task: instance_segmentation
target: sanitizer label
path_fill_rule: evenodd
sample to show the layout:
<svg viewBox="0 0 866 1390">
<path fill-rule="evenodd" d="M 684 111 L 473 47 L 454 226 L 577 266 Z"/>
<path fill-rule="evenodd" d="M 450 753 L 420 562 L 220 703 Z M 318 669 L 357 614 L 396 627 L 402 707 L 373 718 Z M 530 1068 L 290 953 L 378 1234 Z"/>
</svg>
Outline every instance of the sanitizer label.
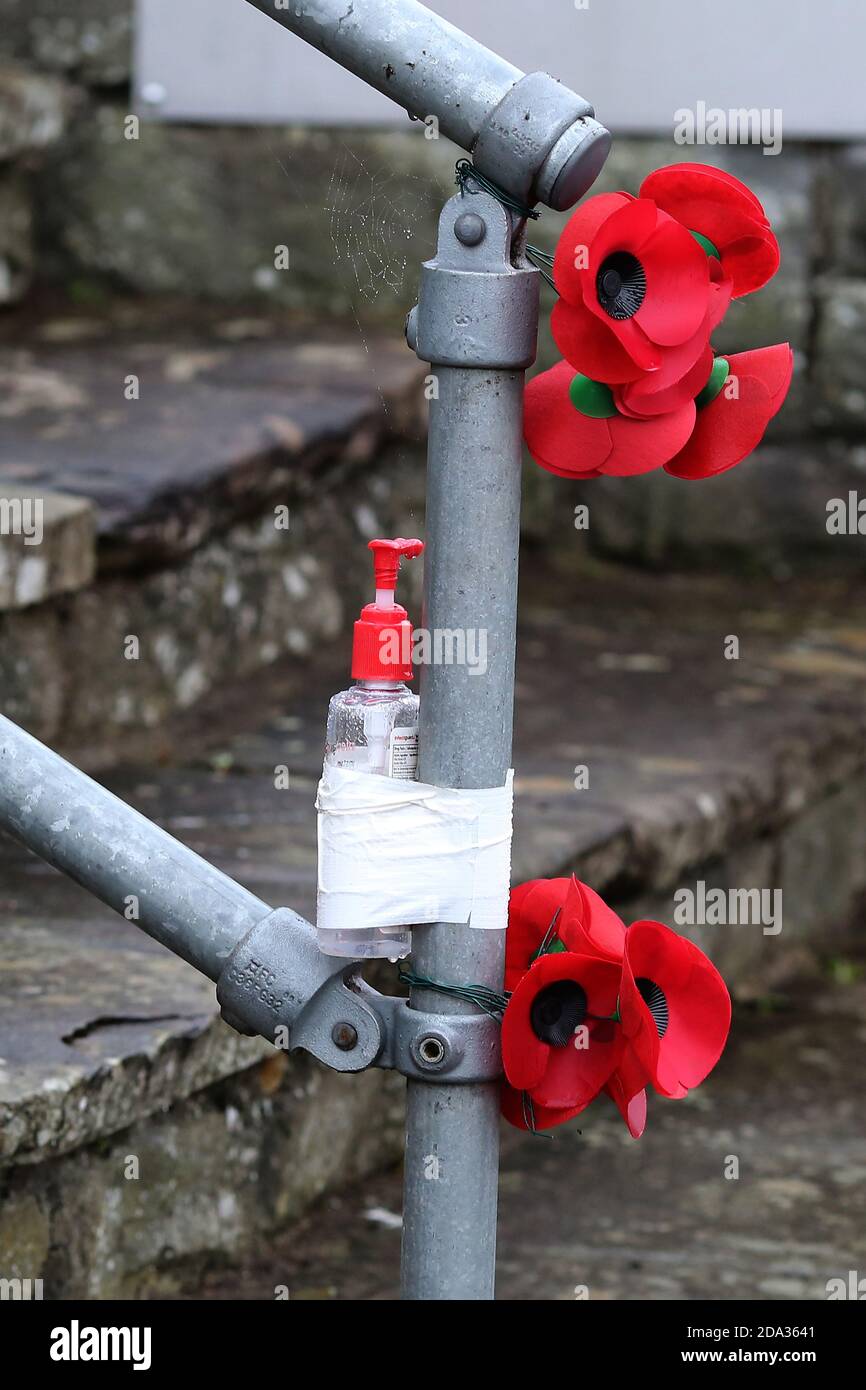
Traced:
<svg viewBox="0 0 866 1390">
<path fill-rule="evenodd" d="M 390 737 L 388 775 L 393 778 L 404 780 L 416 780 L 418 771 L 418 728 L 397 727 L 392 730 Z"/>
<path fill-rule="evenodd" d="M 358 771 L 369 771 L 370 755 L 370 749 L 364 745 L 346 745 L 336 747 L 330 759 L 333 765 L 340 768 Z"/>
</svg>

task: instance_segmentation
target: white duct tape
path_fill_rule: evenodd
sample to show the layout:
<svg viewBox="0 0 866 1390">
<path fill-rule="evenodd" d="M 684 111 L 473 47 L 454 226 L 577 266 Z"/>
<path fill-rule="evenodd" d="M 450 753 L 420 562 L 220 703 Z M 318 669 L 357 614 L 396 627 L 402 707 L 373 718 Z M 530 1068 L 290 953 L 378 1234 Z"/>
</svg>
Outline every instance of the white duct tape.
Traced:
<svg viewBox="0 0 866 1390">
<path fill-rule="evenodd" d="M 490 789 L 449 789 L 326 765 L 318 789 L 318 928 L 335 930 L 406 926 L 440 921 L 465 924 L 482 929 L 505 929 L 507 922 L 512 830 L 513 772 L 509 772 L 504 786 Z"/>
</svg>

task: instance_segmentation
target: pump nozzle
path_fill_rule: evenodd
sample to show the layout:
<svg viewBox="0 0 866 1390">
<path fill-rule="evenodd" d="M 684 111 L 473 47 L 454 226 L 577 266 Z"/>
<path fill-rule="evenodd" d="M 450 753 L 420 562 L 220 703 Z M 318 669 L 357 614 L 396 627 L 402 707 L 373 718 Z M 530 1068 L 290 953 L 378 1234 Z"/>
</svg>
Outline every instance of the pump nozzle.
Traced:
<svg viewBox="0 0 866 1390">
<path fill-rule="evenodd" d="M 373 539 L 368 544 L 368 548 L 373 552 L 377 599 L 380 591 L 394 592 L 402 558 L 414 558 L 421 554 L 424 548 L 423 542 L 417 539 L 408 539 L 399 537 L 394 539 Z"/>
<path fill-rule="evenodd" d="M 364 608 L 354 628 L 352 675 L 354 679 L 406 681 L 414 675 L 411 660 L 412 629 L 406 610 L 395 602 L 394 596 L 401 559 L 418 557 L 423 551 L 424 543 L 418 539 L 397 538 L 391 539 L 373 539 L 367 545 L 373 553 L 376 591 L 375 601 Z"/>
</svg>

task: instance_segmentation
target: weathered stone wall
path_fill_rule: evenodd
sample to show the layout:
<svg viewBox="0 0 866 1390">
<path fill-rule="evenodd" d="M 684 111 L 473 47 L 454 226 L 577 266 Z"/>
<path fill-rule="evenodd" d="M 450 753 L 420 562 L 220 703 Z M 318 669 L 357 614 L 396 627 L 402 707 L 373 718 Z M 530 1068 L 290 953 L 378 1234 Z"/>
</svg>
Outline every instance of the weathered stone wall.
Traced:
<svg viewBox="0 0 866 1390">
<path fill-rule="evenodd" d="M 36 215 L 37 277 L 50 275 L 67 285 L 83 280 L 107 281 L 148 294 L 173 293 L 232 299 L 254 297 L 317 314 L 374 313 L 398 320 L 413 297 L 414 264 L 433 243 L 437 207 L 453 180 L 454 146 L 427 138 L 420 122 L 388 133 L 142 123 L 137 138 L 129 138 L 130 6 L 106 0 L 87 0 L 70 9 L 54 0 L 3 0 L 0 34 L 0 157 L 4 188 L 21 169 L 29 175 L 21 209 Z M 766 158 L 758 147 L 701 148 L 701 160 L 722 163 L 747 180 L 762 199 L 783 243 L 784 270 L 771 287 L 730 314 L 719 346 L 738 349 L 788 336 L 820 382 L 821 392 L 800 418 L 833 430 L 862 428 L 865 289 L 862 254 L 866 240 L 866 146 L 788 144 L 779 156 Z M 650 168 L 690 156 L 671 140 L 620 139 L 596 188 L 635 187 Z M 548 212 L 535 231 L 541 244 L 553 242 L 563 219 Z M 282 273 L 273 264 L 277 244 L 288 246 L 291 267 Z"/>
<path fill-rule="evenodd" d="M 377 1071 L 347 1079 L 306 1060 L 274 1054 L 262 1063 L 138 1122 L 59 1158 L 0 1169 L 0 1257 L 3 1278 L 43 1279 L 45 1298 L 104 1298 L 172 1297 L 206 1266 L 237 1259 L 303 1214 L 327 1189 L 355 1181 L 399 1158 L 402 1146 L 403 1078 Z"/>
<path fill-rule="evenodd" d="M 113 291 L 214 300 L 262 313 L 290 311 L 303 321 L 344 320 L 349 334 L 377 322 L 398 328 L 414 297 L 415 267 L 433 246 L 438 205 L 453 185 L 454 146 L 427 138 L 420 123 L 385 132 L 237 126 L 130 125 L 130 5 L 88 0 L 70 9 L 54 0 L 3 0 L 0 33 L 0 303 L 23 302 L 46 282 L 79 302 L 97 303 Z M 764 203 L 783 244 L 783 270 L 766 290 L 734 306 L 716 339 L 729 352 L 790 338 L 796 353 L 796 384 L 756 464 L 698 490 L 657 476 L 571 485 L 530 470 L 525 529 L 539 539 L 567 527 L 576 501 L 592 502 L 592 549 L 649 564 L 757 563 L 784 575 L 793 558 L 851 562 L 852 546 L 826 546 L 826 500 L 857 488 L 863 476 L 866 348 L 866 145 L 788 143 L 776 158 L 750 147 L 700 149 L 700 159 L 720 162 L 750 183 Z M 635 188 L 647 170 L 692 154 L 669 140 L 619 139 L 597 189 Z M 564 219 L 547 212 L 532 233 L 541 245 L 552 246 Z M 554 348 L 546 329 L 542 335 L 540 365 L 553 360 Z M 285 269 L 274 263 L 280 246 L 288 251 Z"/>
</svg>

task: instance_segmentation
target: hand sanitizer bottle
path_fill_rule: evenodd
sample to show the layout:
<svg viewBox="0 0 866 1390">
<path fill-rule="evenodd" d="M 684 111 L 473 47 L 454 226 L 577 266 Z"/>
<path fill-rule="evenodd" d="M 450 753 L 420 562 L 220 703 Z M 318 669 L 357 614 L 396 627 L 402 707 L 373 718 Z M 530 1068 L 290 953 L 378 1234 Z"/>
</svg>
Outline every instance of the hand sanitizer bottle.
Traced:
<svg viewBox="0 0 866 1390">
<path fill-rule="evenodd" d="M 355 685 L 333 696 L 329 705 L 324 763 L 395 778 L 417 780 L 419 698 L 405 684 L 413 678 L 412 653 L 412 627 L 405 609 L 395 602 L 395 590 L 401 559 L 417 557 L 425 548 L 419 539 L 375 539 L 368 543 L 374 557 L 375 601 L 365 606 L 355 624 L 351 673 Z M 408 955 L 412 944 L 410 927 L 360 929 L 317 929 L 318 947 L 324 954 L 357 959 L 380 958 L 399 959 Z"/>
</svg>

